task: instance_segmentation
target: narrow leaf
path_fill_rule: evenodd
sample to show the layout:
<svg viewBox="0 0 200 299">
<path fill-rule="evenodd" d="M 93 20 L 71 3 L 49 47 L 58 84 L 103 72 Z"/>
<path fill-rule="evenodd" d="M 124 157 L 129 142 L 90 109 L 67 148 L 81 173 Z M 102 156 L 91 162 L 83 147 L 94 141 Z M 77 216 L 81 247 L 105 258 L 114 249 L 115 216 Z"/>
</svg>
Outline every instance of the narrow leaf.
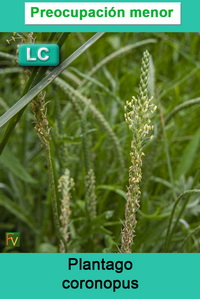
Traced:
<svg viewBox="0 0 200 299">
<path fill-rule="evenodd" d="M 25 182 L 30 183 L 34 183 L 36 182 L 30 175 L 20 162 L 18 158 L 7 148 L 7 150 L 3 152 L 0 158 L 0 166 L 1 164 L 15 175 L 19 178 Z"/>
<path fill-rule="evenodd" d="M 14 202 L 7 197 L 3 194 L 0 194 L 0 206 L 4 207 L 6 209 L 12 214 L 20 220 L 25 223 L 32 229 L 35 231 L 37 231 L 37 227 L 36 224 L 32 218 L 27 211 L 26 211 L 20 206 L 15 202 Z"/>
<path fill-rule="evenodd" d="M 52 71 L 42 80 L 36 85 L 28 92 L 16 103 L 5 113 L 0 117 L 0 127 L 1 127 L 5 124 L 14 116 L 28 104 L 35 96 L 52 82 L 64 69 L 83 53 L 96 41 L 105 33 L 96 33 L 95 35 L 86 42 L 72 54 L 62 63 L 58 66 Z"/>
<path fill-rule="evenodd" d="M 183 177 L 188 172 L 192 165 L 193 165 L 196 154 L 199 147 L 200 139 L 200 129 L 198 129 L 195 134 L 193 138 L 186 147 L 181 157 L 181 159 L 176 170 L 175 176 L 178 178 L 182 175 Z"/>
</svg>

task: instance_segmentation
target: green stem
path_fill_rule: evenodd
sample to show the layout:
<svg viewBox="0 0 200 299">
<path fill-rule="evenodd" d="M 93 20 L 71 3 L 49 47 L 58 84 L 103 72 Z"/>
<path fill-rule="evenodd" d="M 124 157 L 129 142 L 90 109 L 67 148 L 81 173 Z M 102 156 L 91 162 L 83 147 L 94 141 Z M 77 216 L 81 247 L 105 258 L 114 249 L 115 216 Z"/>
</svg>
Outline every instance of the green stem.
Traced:
<svg viewBox="0 0 200 299">
<path fill-rule="evenodd" d="M 57 189 L 56 187 L 55 170 L 52 159 L 52 151 L 49 146 L 49 148 L 46 150 L 46 154 L 48 165 L 49 182 L 50 186 L 52 202 L 52 205 L 54 220 L 56 230 L 56 234 L 58 237 L 59 240 L 59 232 L 60 226 L 59 219 L 58 206 Z"/>
<path fill-rule="evenodd" d="M 169 174 L 170 181 L 172 185 L 172 194 L 175 201 L 177 197 L 176 196 L 174 185 L 174 178 L 172 168 L 170 155 L 168 143 L 166 133 L 165 126 L 165 122 L 162 111 L 160 99 L 158 98 L 159 109 L 160 111 L 161 125 L 163 134 L 164 144 L 165 152 L 166 156 L 167 166 Z"/>
<path fill-rule="evenodd" d="M 83 112 L 82 115 L 81 123 L 82 127 L 82 132 L 83 138 L 82 142 L 84 157 L 86 173 L 87 175 L 89 171 L 91 169 L 93 169 L 92 164 L 89 140 L 89 136 L 87 136 L 87 116 L 89 108 L 90 103 L 88 103 Z"/>
<path fill-rule="evenodd" d="M 171 213 L 167 230 L 167 232 L 164 247 L 163 252 L 167 252 L 168 250 L 169 244 L 172 237 L 172 233 L 174 232 L 175 226 L 173 228 L 171 232 L 172 221 L 175 213 L 175 211 L 178 205 L 182 198 L 183 198 L 188 195 L 195 194 L 199 194 L 200 192 L 200 190 L 198 189 L 192 189 L 194 190 L 190 190 L 186 191 L 179 196 L 175 202 Z M 177 217 L 178 221 L 177 220 L 175 224 L 177 224 L 179 220 Z M 179 215 L 180 217 L 180 212 Z"/>
<path fill-rule="evenodd" d="M 192 235 L 194 235 L 199 229 L 200 231 L 200 225 L 198 226 L 194 229 L 194 230 L 190 232 L 186 238 L 184 240 L 178 252 L 180 253 L 183 248 L 185 244 L 189 239 Z"/>
</svg>

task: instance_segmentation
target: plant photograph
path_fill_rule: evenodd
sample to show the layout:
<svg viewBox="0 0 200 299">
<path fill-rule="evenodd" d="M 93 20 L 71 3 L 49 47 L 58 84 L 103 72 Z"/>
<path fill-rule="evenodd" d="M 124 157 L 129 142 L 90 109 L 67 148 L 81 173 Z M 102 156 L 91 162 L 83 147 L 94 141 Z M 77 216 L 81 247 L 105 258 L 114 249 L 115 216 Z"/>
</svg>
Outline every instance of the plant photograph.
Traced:
<svg viewBox="0 0 200 299">
<path fill-rule="evenodd" d="M 176 253 L 200 253 L 200 127 L 199 123 L 200 105 L 200 35 L 196 33 L 69 33 L 47 33 L 18 32 L 14 33 L 0 33 L 0 253 Z M 58 44 L 60 51 L 60 63 L 56 66 L 20 66 L 18 60 L 19 44 Z M 21 242 L 16 246 L 7 246 L 5 236 L 8 232 L 19 233 Z"/>
</svg>

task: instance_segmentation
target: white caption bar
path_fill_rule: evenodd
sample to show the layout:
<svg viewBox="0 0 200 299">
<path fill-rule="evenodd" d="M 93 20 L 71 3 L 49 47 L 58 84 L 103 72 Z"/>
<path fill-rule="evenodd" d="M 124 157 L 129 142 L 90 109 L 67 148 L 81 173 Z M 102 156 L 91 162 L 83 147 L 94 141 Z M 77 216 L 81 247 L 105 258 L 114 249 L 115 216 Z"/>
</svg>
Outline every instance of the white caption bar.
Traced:
<svg viewBox="0 0 200 299">
<path fill-rule="evenodd" d="M 140 3 L 135 2 L 131 3 L 107 2 L 94 2 L 44 2 L 27 2 L 25 5 L 25 24 L 30 25 L 181 25 L 181 2 L 146 2 Z"/>
</svg>

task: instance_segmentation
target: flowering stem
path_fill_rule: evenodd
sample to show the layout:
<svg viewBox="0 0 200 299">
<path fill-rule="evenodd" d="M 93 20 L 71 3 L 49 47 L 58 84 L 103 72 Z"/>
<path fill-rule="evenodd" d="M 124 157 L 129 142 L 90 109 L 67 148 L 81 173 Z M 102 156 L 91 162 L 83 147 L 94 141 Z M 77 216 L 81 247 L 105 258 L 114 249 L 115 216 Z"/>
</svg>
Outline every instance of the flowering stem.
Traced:
<svg viewBox="0 0 200 299">
<path fill-rule="evenodd" d="M 147 137 L 148 133 L 153 130 L 153 126 L 151 125 L 150 114 L 156 110 L 156 106 L 152 102 L 152 98 L 149 99 L 147 95 L 148 81 L 149 58 L 150 56 L 146 50 L 143 55 L 142 63 L 138 98 L 133 97 L 131 101 L 127 101 L 125 107 L 125 119 L 129 126 L 129 128 L 133 133 L 130 156 L 131 156 L 131 165 L 129 168 L 129 183 L 127 195 L 127 200 L 125 210 L 125 219 L 124 226 L 122 231 L 122 235 L 121 246 L 120 252 L 126 253 L 130 253 L 132 247 L 133 241 L 135 234 L 135 227 L 137 222 L 136 217 L 136 212 L 140 206 L 139 200 L 141 193 L 140 188 L 140 184 L 142 177 L 142 157 L 144 154 L 142 149 L 143 149 L 144 142 Z"/>
</svg>

